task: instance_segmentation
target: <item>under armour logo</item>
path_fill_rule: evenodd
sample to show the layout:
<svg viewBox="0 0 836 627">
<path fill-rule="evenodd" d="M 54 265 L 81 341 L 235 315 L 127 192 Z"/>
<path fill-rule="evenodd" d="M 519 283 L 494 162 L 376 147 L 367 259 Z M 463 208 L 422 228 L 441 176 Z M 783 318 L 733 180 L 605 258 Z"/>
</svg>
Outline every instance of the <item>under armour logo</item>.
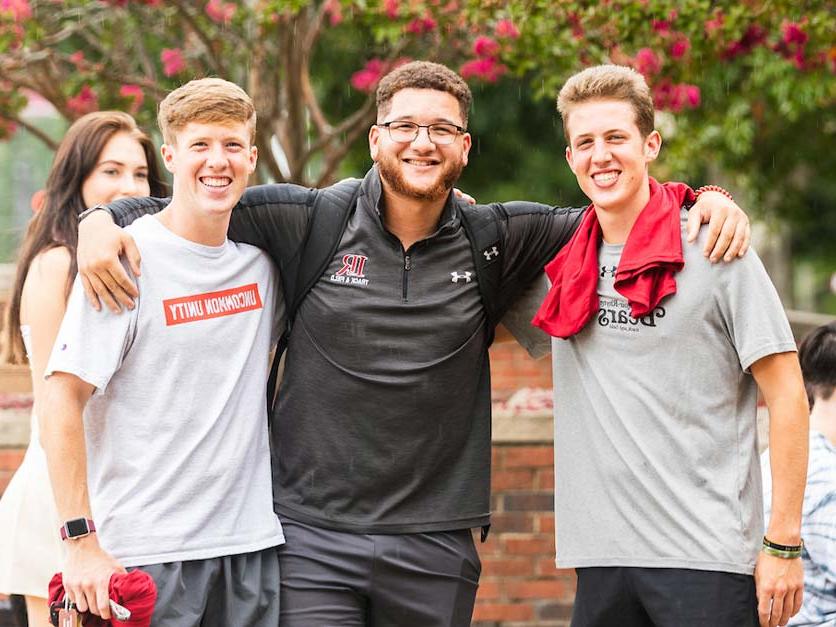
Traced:
<svg viewBox="0 0 836 627">
<path fill-rule="evenodd" d="M 457 272 L 451 272 L 452 280 L 450 280 L 454 283 L 458 283 L 459 280 L 462 279 L 467 283 L 471 282 L 471 271 L 467 271 L 461 274 Z"/>
<path fill-rule="evenodd" d="M 498 257 L 499 253 L 498 249 L 495 245 L 489 250 L 485 250 L 484 249 L 483 254 L 488 262 L 489 261 L 494 257 Z"/>
<path fill-rule="evenodd" d="M 615 277 L 616 272 L 618 267 L 614 265 L 612 266 L 601 266 L 600 277 L 605 279 L 607 276 L 611 277 Z"/>
</svg>

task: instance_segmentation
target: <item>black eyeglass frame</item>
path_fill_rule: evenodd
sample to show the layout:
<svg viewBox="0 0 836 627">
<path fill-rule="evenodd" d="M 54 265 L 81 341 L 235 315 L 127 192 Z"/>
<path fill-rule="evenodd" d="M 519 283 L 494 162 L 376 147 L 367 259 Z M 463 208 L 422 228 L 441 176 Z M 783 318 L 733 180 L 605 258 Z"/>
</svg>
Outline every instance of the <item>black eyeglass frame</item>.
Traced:
<svg viewBox="0 0 836 627">
<path fill-rule="evenodd" d="M 466 129 L 453 123 L 447 122 L 441 122 L 424 125 L 415 123 L 407 120 L 395 120 L 386 123 L 376 124 L 379 127 L 386 128 L 391 140 L 397 143 L 412 143 L 417 139 L 421 128 L 427 129 L 428 138 L 433 143 L 439 143 L 432 139 L 431 132 L 431 128 L 439 126 L 452 127 L 456 129 L 456 134 L 452 136 L 454 138 L 447 144 L 441 143 L 441 145 L 451 145 L 459 135 L 466 133 Z M 410 125 L 415 127 L 414 135 L 409 141 L 399 140 L 395 139 L 392 135 L 391 125 L 398 124 Z"/>
</svg>

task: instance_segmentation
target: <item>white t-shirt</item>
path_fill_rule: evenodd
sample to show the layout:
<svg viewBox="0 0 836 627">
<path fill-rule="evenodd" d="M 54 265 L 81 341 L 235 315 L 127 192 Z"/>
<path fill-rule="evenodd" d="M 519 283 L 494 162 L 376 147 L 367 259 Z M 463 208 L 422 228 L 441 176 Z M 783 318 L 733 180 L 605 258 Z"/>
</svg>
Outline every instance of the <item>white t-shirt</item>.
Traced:
<svg viewBox="0 0 836 627">
<path fill-rule="evenodd" d="M 203 246 L 176 236 L 152 216 L 145 216 L 128 228 L 142 254 L 142 272 L 137 281 L 140 294 L 135 309 L 121 314 L 94 311 L 86 302 L 77 278 L 46 372 L 71 372 L 97 388 L 84 411 L 90 499 L 101 545 L 125 566 L 201 559 L 252 552 L 284 542 L 281 526 L 273 510 L 265 392 L 274 319 L 279 319 L 278 276 L 268 258 L 256 247 L 227 241 L 220 247 Z"/>
</svg>

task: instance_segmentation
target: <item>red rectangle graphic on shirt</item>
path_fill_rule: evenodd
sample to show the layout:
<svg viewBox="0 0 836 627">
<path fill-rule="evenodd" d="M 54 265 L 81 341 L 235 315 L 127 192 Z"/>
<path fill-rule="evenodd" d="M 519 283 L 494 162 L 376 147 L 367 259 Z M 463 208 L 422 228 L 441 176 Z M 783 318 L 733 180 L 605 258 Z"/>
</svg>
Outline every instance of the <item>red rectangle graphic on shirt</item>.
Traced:
<svg viewBox="0 0 836 627">
<path fill-rule="evenodd" d="M 257 283 L 250 284 L 230 289 L 164 300 L 163 304 L 167 326 L 175 325 L 231 315 L 262 308 L 263 306 Z"/>
</svg>

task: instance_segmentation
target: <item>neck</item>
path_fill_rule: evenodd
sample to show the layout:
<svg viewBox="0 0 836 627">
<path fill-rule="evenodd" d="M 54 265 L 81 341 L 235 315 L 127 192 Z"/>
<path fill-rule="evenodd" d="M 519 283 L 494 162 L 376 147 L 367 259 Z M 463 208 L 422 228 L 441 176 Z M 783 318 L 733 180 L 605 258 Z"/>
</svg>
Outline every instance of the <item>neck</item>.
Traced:
<svg viewBox="0 0 836 627">
<path fill-rule="evenodd" d="M 436 229 L 446 202 L 446 196 L 436 200 L 422 200 L 396 193 L 382 180 L 383 188 L 382 196 L 385 209 L 383 213 L 383 222 L 386 229 L 400 240 L 404 250 L 408 250 L 414 243 L 431 235 Z"/>
<path fill-rule="evenodd" d="M 175 199 L 157 215 L 161 223 L 176 235 L 195 243 L 207 246 L 220 246 L 225 242 L 231 213 L 230 211 L 213 216 L 209 215 L 196 215 L 191 211 L 184 210 Z"/>
<path fill-rule="evenodd" d="M 625 244 L 630 232 L 638 217 L 650 200 L 650 189 L 649 180 L 645 179 L 637 194 L 628 201 L 618 206 L 604 208 L 595 205 L 595 210 L 602 232 L 603 240 L 609 244 Z"/>
<path fill-rule="evenodd" d="M 836 447 L 836 393 L 835 391 L 827 401 L 817 397 L 810 415 L 810 428 L 823 434 Z"/>
</svg>

